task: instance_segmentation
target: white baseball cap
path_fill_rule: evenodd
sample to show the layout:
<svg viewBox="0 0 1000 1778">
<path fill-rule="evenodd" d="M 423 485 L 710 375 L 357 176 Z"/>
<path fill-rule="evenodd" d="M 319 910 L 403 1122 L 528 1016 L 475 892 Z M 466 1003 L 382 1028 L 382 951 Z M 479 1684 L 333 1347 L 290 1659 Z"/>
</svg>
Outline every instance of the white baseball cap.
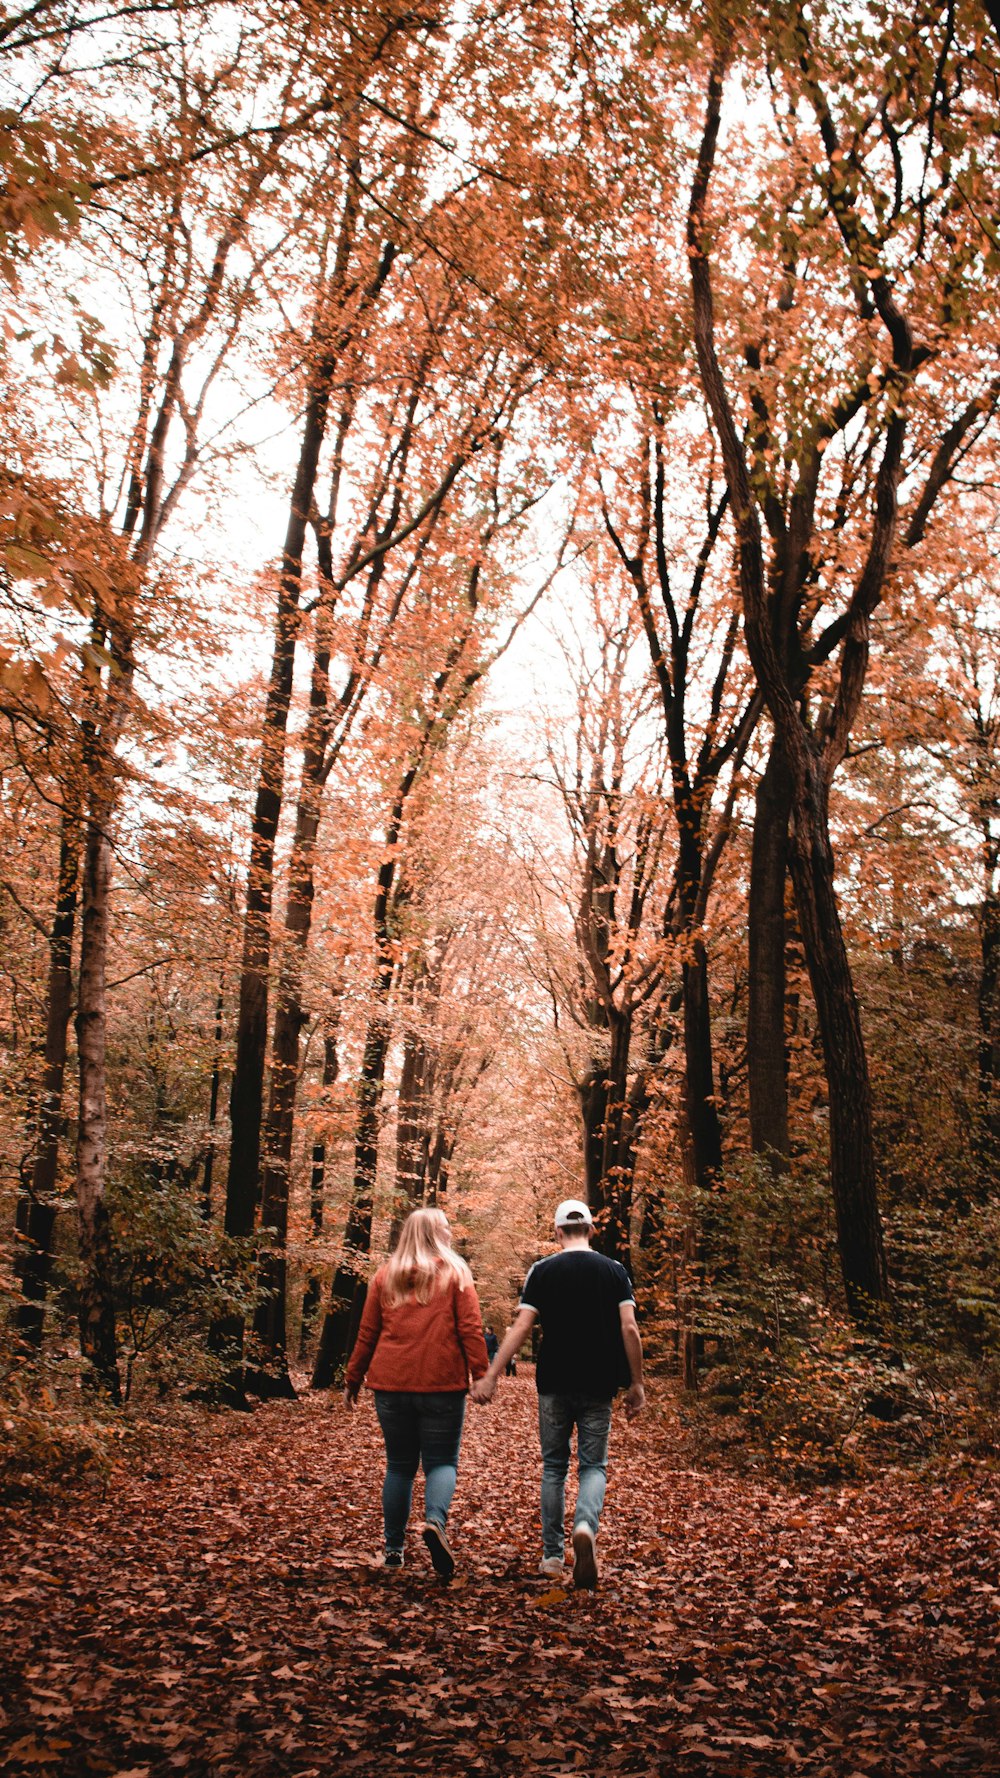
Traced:
<svg viewBox="0 0 1000 1778">
<path fill-rule="evenodd" d="M 590 1209 L 582 1200 L 569 1199 L 561 1202 L 555 1211 L 554 1224 L 557 1229 L 572 1228 L 578 1226 L 592 1227 L 592 1217 Z"/>
</svg>

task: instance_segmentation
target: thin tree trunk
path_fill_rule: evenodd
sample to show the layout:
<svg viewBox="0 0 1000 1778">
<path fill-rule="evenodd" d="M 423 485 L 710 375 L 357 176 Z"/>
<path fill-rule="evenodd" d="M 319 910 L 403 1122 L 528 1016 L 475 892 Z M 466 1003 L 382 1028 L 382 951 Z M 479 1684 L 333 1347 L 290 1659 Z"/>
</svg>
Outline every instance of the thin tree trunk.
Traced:
<svg viewBox="0 0 1000 1778">
<path fill-rule="evenodd" d="M 708 985 L 707 954 L 703 940 L 699 935 L 688 941 L 688 952 L 682 967 L 685 1064 L 685 1109 L 690 1130 L 696 1184 L 700 1190 L 716 1190 L 720 1185 L 722 1165 L 722 1131 L 715 1099 L 710 1007 Z"/>
<path fill-rule="evenodd" d="M 261 764 L 251 834 L 251 852 L 244 920 L 244 936 L 237 1017 L 236 1055 L 230 1095 L 232 1130 L 225 1216 L 226 1233 L 241 1238 L 252 1233 L 257 1205 L 268 1010 L 268 986 L 275 841 L 283 797 L 286 728 L 293 681 L 304 544 L 326 423 L 333 363 L 324 356 L 314 368 L 284 545 L 270 680 L 264 722 Z"/>
<path fill-rule="evenodd" d="M 216 1147 L 216 1133 L 221 1086 L 222 1052 L 225 1001 L 224 994 L 224 979 L 220 976 L 215 1006 L 213 1063 L 210 1084 L 210 1094 L 208 1124 L 208 1137 L 205 1152 L 201 1194 L 202 1217 L 207 1222 L 211 1220 L 212 1210 L 212 1188 Z"/>
<path fill-rule="evenodd" d="M 430 1061 L 426 1044 L 421 1034 L 409 1024 L 405 1030 L 397 1109 L 395 1190 L 397 1201 L 397 1217 L 405 1216 L 406 1210 L 423 1202 L 427 1171 L 429 1141 L 427 1085 Z"/>
<path fill-rule="evenodd" d="M 111 870 L 111 842 L 107 827 L 113 796 L 107 790 L 89 816 L 84 855 L 80 970 L 76 1025 L 80 1083 L 76 1190 L 81 1278 L 77 1295 L 82 1355 L 117 1406 L 121 1402 L 111 1270 L 111 1235 L 105 1191 L 107 1155 L 106 1072 L 106 971 Z"/>
<path fill-rule="evenodd" d="M 312 1388 L 327 1388 L 332 1384 L 338 1367 L 350 1351 L 359 1324 L 367 1289 L 361 1268 L 364 1257 L 370 1251 L 377 1161 L 379 1119 L 390 1034 L 387 1012 L 381 1010 L 369 1020 L 358 1086 L 358 1107 L 352 1199 L 345 1230 L 342 1259 L 334 1276 L 312 1378 Z M 390 978 L 379 985 L 379 999 L 388 1002 Z"/>
<path fill-rule="evenodd" d="M 978 999 L 979 1029 L 979 1133 L 984 1191 L 995 1188 L 1000 1150 L 1000 897 L 988 887 L 980 917 L 981 971 Z"/>
<path fill-rule="evenodd" d="M 310 1224 L 313 1238 L 318 1239 L 323 1233 L 325 1209 L 326 1141 L 322 1137 L 313 1144 L 311 1160 L 310 1189 Z M 300 1363 L 304 1360 L 308 1338 L 319 1307 L 321 1296 L 321 1280 L 317 1273 L 311 1272 L 307 1280 L 303 1296 L 299 1354 Z M 339 1054 L 337 1044 L 337 1024 L 327 1032 L 324 1041 L 324 1056 L 322 1086 L 327 1089 L 334 1085 L 339 1075 Z"/>
<path fill-rule="evenodd" d="M 603 1219 L 595 1243 L 604 1254 L 630 1267 L 632 1175 L 630 1145 L 626 1132 L 628 1065 L 632 1031 L 631 1014 L 615 1014 L 610 1025 L 611 1042 L 606 1077 L 602 1082 L 603 1120 L 600 1136 L 600 1177 L 590 1202 Z"/>
<path fill-rule="evenodd" d="M 779 741 L 775 739 L 757 789 L 751 858 L 748 915 L 749 941 L 747 1040 L 750 1127 L 752 1151 L 767 1158 L 775 1171 L 785 1170 L 790 1152 L 785 1022 L 786 944 L 785 914 L 788 832 L 791 803 L 791 782 Z"/>
<path fill-rule="evenodd" d="M 15 1219 L 19 1238 L 15 1268 L 23 1300 L 15 1305 L 12 1318 L 16 1331 L 35 1349 L 41 1346 L 48 1286 L 52 1265 L 59 1147 L 63 1114 L 63 1093 L 72 1002 L 72 951 L 78 895 L 80 833 L 77 816 L 64 809 L 61 822 L 57 899 L 50 940 L 46 1032 L 36 1148 L 29 1187 L 19 1197 Z"/>
<path fill-rule="evenodd" d="M 379 1117 L 390 1038 L 389 1005 L 395 969 L 390 912 L 399 861 L 398 848 L 407 800 L 418 775 L 429 736 L 428 729 L 398 785 L 386 833 L 385 852 L 379 869 L 373 915 L 375 942 L 375 971 L 372 989 L 373 1011 L 369 1018 L 357 1090 L 357 1114 L 352 1198 L 345 1229 L 343 1256 L 334 1277 L 312 1377 L 313 1388 L 330 1387 L 339 1364 L 349 1354 L 363 1308 L 366 1286 L 360 1272 L 360 1261 L 370 1250 L 377 1162 Z"/>
</svg>

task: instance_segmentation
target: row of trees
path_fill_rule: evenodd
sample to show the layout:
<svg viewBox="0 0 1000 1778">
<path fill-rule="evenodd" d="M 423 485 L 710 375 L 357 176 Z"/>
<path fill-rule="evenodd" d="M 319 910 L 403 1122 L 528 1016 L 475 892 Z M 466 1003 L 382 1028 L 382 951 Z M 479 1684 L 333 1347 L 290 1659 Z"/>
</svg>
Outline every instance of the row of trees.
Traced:
<svg viewBox="0 0 1000 1778">
<path fill-rule="evenodd" d="M 199 1206 L 202 1275 L 236 1275 L 240 1252 L 255 1253 L 257 1296 L 217 1290 L 208 1337 L 230 1391 L 288 1389 L 289 1237 L 312 1241 L 300 1299 L 321 1328 L 313 1378 L 328 1383 L 352 1336 L 377 1219 L 462 1181 L 472 1234 L 491 1251 L 483 1182 L 511 1143 L 505 1212 L 531 1248 L 537 1194 L 584 1177 L 608 1252 L 681 1246 L 688 1276 L 726 1278 L 737 1262 L 717 1206 L 748 1151 L 779 1178 L 814 1140 L 797 1098 L 796 1032 L 812 1030 L 843 1289 L 855 1319 L 876 1319 L 890 1292 L 878 1190 L 894 1158 L 881 1150 L 856 973 L 862 930 L 905 971 L 913 959 L 914 897 L 934 942 L 977 922 L 977 1083 L 962 1189 L 969 1202 L 989 1189 L 999 1129 L 996 615 L 990 577 L 996 404 L 996 34 L 977 5 L 844 15 L 836 6 L 487 8 L 423 17 L 402 6 L 132 6 L 86 15 L 52 0 L 10 19 L 0 43 L 13 104 L 3 121 L 6 279 L 3 633 L 10 1169 L 17 1176 L 14 1326 L 40 1346 L 68 1173 L 77 1209 L 75 1296 L 84 1360 L 117 1399 L 123 1247 L 137 1212 L 108 1213 L 124 1177 Z M 566 629 L 563 706 L 514 745 L 482 696 L 498 661 L 523 652 L 546 608 Z M 147 1097 L 136 1119 L 118 1105 L 137 1067 L 136 1004 L 143 1006 Z M 731 1029 L 720 1053 L 712 1023 L 727 1002 Z M 892 893 L 871 884 L 885 842 Z M 522 1254 L 498 1256 L 497 1296 Z"/>
</svg>

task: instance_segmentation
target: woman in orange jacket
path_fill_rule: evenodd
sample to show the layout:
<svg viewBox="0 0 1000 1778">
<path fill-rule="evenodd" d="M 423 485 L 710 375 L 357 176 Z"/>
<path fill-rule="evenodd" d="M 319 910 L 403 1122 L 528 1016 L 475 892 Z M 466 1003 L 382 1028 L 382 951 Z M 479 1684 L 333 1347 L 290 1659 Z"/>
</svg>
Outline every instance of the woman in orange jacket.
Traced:
<svg viewBox="0 0 1000 1778">
<path fill-rule="evenodd" d="M 347 1366 L 344 1399 L 349 1408 L 355 1406 L 363 1380 L 372 1389 L 386 1450 L 387 1467 L 382 1492 L 386 1567 L 401 1567 L 414 1478 L 421 1463 L 425 1474 L 425 1521 L 421 1531 L 436 1573 L 450 1581 L 456 1564 L 446 1534 L 447 1516 L 456 1485 L 458 1457 L 469 1377 L 477 1381 L 489 1368 L 479 1304 L 470 1268 L 451 1248 L 449 1221 L 439 1209 L 417 1209 L 405 1219 L 396 1249 L 371 1280 L 357 1338 Z"/>
</svg>

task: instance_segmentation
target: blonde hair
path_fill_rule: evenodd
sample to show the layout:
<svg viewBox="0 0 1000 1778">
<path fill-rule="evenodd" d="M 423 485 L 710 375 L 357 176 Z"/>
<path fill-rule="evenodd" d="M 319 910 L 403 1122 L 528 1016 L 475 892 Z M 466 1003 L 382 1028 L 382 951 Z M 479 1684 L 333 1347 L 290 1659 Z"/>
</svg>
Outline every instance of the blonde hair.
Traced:
<svg viewBox="0 0 1000 1778">
<path fill-rule="evenodd" d="M 462 1289 L 473 1283 L 471 1271 L 465 1261 L 452 1251 L 449 1242 L 449 1224 L 443 1211 L 435 1208 L 421 1208 L 410 1213 L 403 1223 L 396 1247 L 386 1264 L 381 1281 L 382 1300 L 388 1307 L 396 1307 L 413 1295 L 419 1303 L 426 1304 L 437 1289 L 444 1289 L 454 1281 Z"/>
</svg>

